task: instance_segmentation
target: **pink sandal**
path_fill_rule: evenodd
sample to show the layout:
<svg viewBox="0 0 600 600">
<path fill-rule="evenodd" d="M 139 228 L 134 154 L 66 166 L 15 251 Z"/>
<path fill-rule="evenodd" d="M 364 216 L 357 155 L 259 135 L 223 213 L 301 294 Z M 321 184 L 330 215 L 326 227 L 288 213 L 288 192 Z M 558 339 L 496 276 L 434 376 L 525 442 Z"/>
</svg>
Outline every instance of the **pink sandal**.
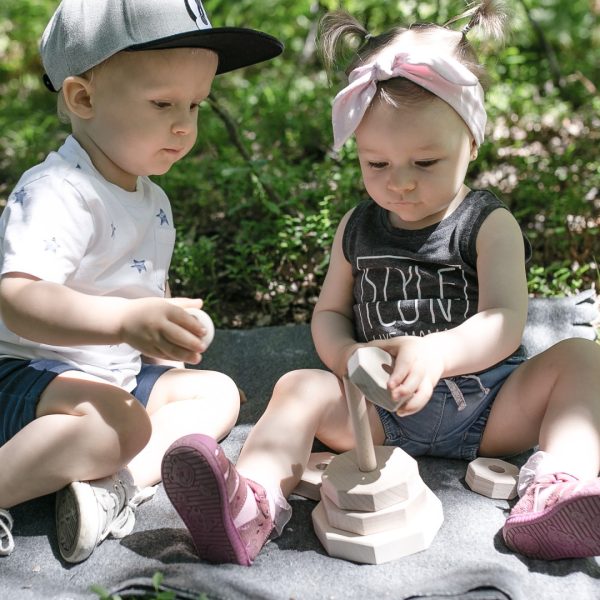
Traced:
<svg viewBox="0 0 600 600">
<path fill-rule="evenodd" d="M 549 560 L 569 558 L 591 557 L 600 555 L 600 478 L 589 482 L 581 482 L 576 478 L 562 472 L 541 477 L 530 485 L 525 494 L 513 508 L 503 528 L 503 537 L 508 547 L 521 554 L 534 558 Z"/>
<path fill-rule="evenodd" d="M 213 438 L 200 434 L 193 434 L 181 438 L 171 445 L 163 458 L 162 467 L 163 483 L 168 497 L 189 530 L 200 558 L 213 563 L 234 563 L 249 566 L 265 543 L 273 527 L 268 501 L 264 489 L 258 484 L 239 475 L 233 464 L 228 460 L 219 444 Z M 258 510 L 257 516 L 240 527 L 235 526 L 234 520 L 245 504 L 248 490 L 254 493 Z"/>
</svg>

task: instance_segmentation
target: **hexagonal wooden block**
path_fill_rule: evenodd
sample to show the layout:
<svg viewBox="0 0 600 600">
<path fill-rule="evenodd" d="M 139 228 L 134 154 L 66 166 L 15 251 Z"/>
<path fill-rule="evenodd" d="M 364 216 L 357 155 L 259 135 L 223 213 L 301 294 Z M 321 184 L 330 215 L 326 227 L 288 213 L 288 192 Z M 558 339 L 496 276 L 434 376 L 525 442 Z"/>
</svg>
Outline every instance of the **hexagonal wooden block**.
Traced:
<svg viewBox="0 0 600 600">
<path fill-rule="evenodd" d="M 474 491 L 488 497 L 496 499 L 511 499 L 515 497 L 517 493 L 517 487 L 519 468 L 512 464 L 499 459 L 480 457 L 469 463 L 465 479 L 470 488 Z"/>
<path fill-rule="evenodd" d="M 313 523 L 316 534 L 329 555 L 361 563 L 380 564 L 427 549 L 431 544 L 443 521 L 443 514 L 441 502 L 432 494 L 428 499 L 422 510 L 404 527 L 389 528 L 384 531 L 368 535 L 359 535 L 332 527 L 327 521 L 325 510 L 322 503 L 318 504 L 312 514 Z"/>
<path fill-rule="evenodd" d="M 393 362 L 392 356 L 381 348 L 368 346 L 360 348 L 354 352 L 348 361 L 348 378 L 362 393 L 371 402 L 387 410 L 394 412 L 398 410 L 402 403 L 393 400 L 387 386 L 389 374 L 382 365 L 392 366 Z"/>
<path fill-rule="evenodd" d="M 358 469 L 355 450 L 348 451 L 335 457 L 331 462 L 323 474 L 321 491 L 340 508 L 348 510 L 377 511 L 406 500 L 421 488 L 422 481 L 419 475 L 417 462 L 401 449 L 387 446 L 375 446 L 377 466 L 373 471 L 363 472 Z"/>
<path fill-rule="evenodd" d="M 374 512 L 366 511 L 352 511 L 340 509 L 324 494 L 321 495 L 321 500 L 329 524 L 334 528 L 362 535 L 374 534 L 388 529 L 408 526 L 418 515 L 423 509 L 424 504 L 429 501 L 427 497 L 434 495 L 423 482 L 421 488 L 410 497 L 404 501 Z"/>
<path fill-rule="evenodd" d="M 320 493 L 322 476 L 325 470 L 329 464 L 336 455 L 329 452 L 317 452 L 311 454 L 309 461 L 303 473 L 301 480 L 293 491 L 294 494 L 302 496 L 312 500 L 318 501 L 322 498 Z"/>
</svg>

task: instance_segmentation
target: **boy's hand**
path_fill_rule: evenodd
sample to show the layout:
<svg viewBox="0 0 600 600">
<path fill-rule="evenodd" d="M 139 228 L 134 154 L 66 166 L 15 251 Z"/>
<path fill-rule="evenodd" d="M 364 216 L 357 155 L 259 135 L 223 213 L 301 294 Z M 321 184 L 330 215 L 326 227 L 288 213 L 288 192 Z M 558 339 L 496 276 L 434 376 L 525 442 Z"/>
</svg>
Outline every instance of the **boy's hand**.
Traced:
<svg viewBox="0 0 600 600">
<path fill-rule="evenodd" d="M 444 367 L 443 362 L 435 348 L 426 337 L 403 336 L 388 340 L 374 341 L 369 344 L 384 349 L 394 357 L 394 365 L 388 381 L 388 388 L 394 400 L 403 404 L 396 414 L 400 416 L 408 416 L 421 410 L 430 399 L 434 388 L 442 376 Z"/>
<path fill-rule="evenodd" d="M 182 361 L 191 364 L 197 364 L 208 345 L 203 339 L 207 332 L 197 318 L 187 312 L 186 308 L 201 309 L 202 300 L 182 298 L 171 299 L 153 298 L 141 298 L 127 301 L 121 319 L 120 336 L 122 341 L 141 351 L 144 355 L 160 359 Z"/>
<path fill-rule="evenodd" d="M 204 311 L 200 309 L 194 308 L 186 308 L 185 310 L 199 321 L 206 333 L 203 335 L 202 340 L 207 347 L 211 344 L 214 338 L 215 333 L 215 329 L 214 324 L 210 316 Z"/>
</svg>

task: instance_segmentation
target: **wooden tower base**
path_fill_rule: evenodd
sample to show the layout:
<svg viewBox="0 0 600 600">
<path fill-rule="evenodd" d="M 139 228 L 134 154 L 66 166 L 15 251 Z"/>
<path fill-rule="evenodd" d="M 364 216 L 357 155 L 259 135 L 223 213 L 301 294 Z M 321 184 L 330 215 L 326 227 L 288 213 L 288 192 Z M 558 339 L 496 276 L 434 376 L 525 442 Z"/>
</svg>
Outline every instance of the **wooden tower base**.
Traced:
<svg viewBox="0 0 600 600">
<path fill-rule="evenodd" d="M 333 457 L 321 476 L 321 501 L 311 514 L 315 532 L 329 555 L 361 563 L 380 564 L 424 550 L 430 546 L 443 521 L 442 504 L 420 477 L 417 462 L 399 447 L 374 447 L 368 420 L 365 397 L 361 391 L 371 400 L 389 410 L 396 408 L 386 388 L 388 374 L 384 367 L 392 364 L 391 356 L 379 349 L 363 347 L 348 360 L 350 378 L 343 381 L 356 441 L 355 449 Z"/>
</svg>

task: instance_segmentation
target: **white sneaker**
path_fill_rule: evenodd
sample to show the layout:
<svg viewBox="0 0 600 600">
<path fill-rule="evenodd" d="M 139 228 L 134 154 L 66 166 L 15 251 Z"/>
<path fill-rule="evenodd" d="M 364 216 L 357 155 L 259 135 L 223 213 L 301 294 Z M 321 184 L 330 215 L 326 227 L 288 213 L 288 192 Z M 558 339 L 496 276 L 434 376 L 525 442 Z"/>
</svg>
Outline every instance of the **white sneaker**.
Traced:
<svg viewBox="0 0 600 600">
<path fill-rule="evenodd" d="M 134 485 L 132 477 L 128 469 L 124 468 L 113 476 L 88 482 L 76 481 L 57 492 L 55 514 L 59 548 L 61 555 L 65 561 L 72 563 L 81 562 L 89 557 L 97 545 L 110 535 L 116 538 L 121 538 L 131 533 L 135 524 L 135 508 L 154 495 L 157 487 L 151 487 L 141 490 Z"/>
<path fill-rule="evenodd" d="M 14 549 L 14 539 L 11 531 L 13 526 L 13 520 L 9 512 L 4 509 L 0 509 L 0 556 L 8 556 Z"/>
</svg>

